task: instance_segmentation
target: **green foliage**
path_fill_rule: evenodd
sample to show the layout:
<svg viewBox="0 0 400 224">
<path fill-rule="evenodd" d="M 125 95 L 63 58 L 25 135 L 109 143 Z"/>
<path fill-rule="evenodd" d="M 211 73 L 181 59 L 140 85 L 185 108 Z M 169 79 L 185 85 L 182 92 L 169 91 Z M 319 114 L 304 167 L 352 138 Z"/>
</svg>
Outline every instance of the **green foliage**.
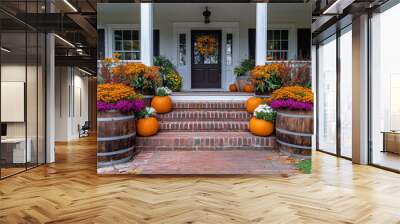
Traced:
<svg viewBox="0 0 400 224">
<path fill-rule="evenodd" d="M 297 164 L 296 165 L 297 169 L 298 169 L 304 173 L 306 174 L 310 174 L 311 173 L 312 165 L 312 161 L 309 159 L 305 160 L 303 160 Z"/>
<path fill-rule="evenodd" d="M 251 59 L 247 59 L 243 61 L 242 61 L 239 67 L 238 65 L 234 70 L 234 73 L 237 77 L 245 75 L 248 72 L 252 70 L 255 66 L 255 61 Z"/>
<path fill-rule="evenodd" d="M 173 91 L 180 91 L 180 90 L 182 86 L 182 77 L 178 74 L 175 72 L 173 71 L 169 73 L 165 76 L 164 83 L 164 85 Z"/>
<path fill-rule="evenodd" d="M 159 96 L 167 96 L 171 95 L 172 91 L 167 87 L 158 87 L 156 90 L 156 95 Z"/>
<path fill-rule="evenodd" d="M 264 93 L 268 93 L 272 92 L 277 89 L 279 89 L 282 85 L 282 80 L 280 79 L 278 74 L 274 72 L 274 73 L 271 74 L 270 78 L 262 80 L 262 82 L 258 82 L 258 85 L 254 85 L 257 87 L 255 87 L 258 92 Z"/>
<path fill-rule="evenodd" d="M 152 107 L 146 107 L 144 108 L 136 114 L 136 117 L 140 119 L 141 118 L 145 118 L 152 117 L 156 116 L 156 110 Z"/>
<path fill-rule="evenodd" d="M 163 56 L 158 56 L 154 58 L 153 64 L 158 67 L 160 68 L 160 72 L 163 77 L 164 77 L 169 73 L 172 71 L 176 71 L 175 70 L 174 66 L 170 60 Z"/>
</svg>

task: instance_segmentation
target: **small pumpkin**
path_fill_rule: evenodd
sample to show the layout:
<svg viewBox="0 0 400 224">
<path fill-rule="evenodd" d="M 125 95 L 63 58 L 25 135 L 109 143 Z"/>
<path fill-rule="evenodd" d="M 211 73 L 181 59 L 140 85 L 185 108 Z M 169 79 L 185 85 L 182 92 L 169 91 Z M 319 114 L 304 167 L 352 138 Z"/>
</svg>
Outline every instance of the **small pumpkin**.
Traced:
<svg viewBox="0 0 400 224">
<path fill-rule="evenodd" d="M 249 124 L 249 128 L 251 133 L 258 136 L 262 136 L 264 137 L 269 136 L 273 133 L 274 129 L 274 125 L 272 122 L 266 121 L 262 119 L 258 119 L 254 117 L 250 119 Z"/>
<path fill-rule="evenodd" d="M 243 91 L 246 92 L 250 93 L 254 92 L 254 88 L 251 84 L 247 84 L 243 87 Z"/>
<path fill-rule="evenodd" d="M 167 113 L 171 111 L 172 109 L 172 101 L 170 97 L 168 96 L 154 96 L 151 102 L 151 107 L 153 107 L 156 111 L 156 112 L 161 114 L 163 113 Z"/>
<path fill-rule="evenodd" d="M 263 103 L 263 100 L 261 98 L 257 97 L 250 97 L 246 102 L 246 108 L 247 112 L 252 113 L 253 113 L 256 108 L 262 103 Z"/>
<path fill-rule="evenodd" d="M 154 117 L 148 117 L 146 118 L 142 118 L 137 120 L 136 124 L 137 128 L 137 134 L 141 136 L 146 137 L 154 135 L 159 131 L 159 125 L 158 120 Z"/>
<path fill-rule="evenodd" d="M 237 92 L 238 90 L 237 85 L 236 84 L 233 84 L 229 85 L 229 91 L 232 92 Z"/>
</svg>

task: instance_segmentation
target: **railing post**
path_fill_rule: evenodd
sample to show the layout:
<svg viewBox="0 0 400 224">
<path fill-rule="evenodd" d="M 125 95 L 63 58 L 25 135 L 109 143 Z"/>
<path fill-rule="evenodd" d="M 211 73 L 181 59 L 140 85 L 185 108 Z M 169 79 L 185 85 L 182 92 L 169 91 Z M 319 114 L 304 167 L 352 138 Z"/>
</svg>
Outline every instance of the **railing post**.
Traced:
<svg viewBox="0 0 400 224">
<path fill-rule="evenodd" d="M 147 65 L 150 66 L 153 64 L 153 7 L 152 3 L 140 3 L 141 9 L 141 25 L 140 29 L 141 31 L 140 35 L 141 53 L 141 62 Z"/>
<path fill-rule="evenodd" d="M 256 8 L 256 65 L 264 65 L 266 61 L 267 53 L 267 3 L 257 3 Z"/>
</svg>

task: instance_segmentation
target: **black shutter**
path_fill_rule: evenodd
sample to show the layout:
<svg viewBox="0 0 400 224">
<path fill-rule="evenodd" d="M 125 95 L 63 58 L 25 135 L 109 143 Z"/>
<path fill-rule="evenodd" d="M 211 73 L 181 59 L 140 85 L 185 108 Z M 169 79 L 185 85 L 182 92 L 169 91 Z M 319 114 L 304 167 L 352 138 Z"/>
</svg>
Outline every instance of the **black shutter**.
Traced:
<svg viewBox="0 0 400 224">
<path fill-rule="evenodd" d="M 160 34 L 159 30 L 154 30 L 153 33 L 153 55 L 154 57 L 159 56 L 160 56 Z"/>
<path fill-rule="evenodd" d="M 298 60 L 310 60 L 311 58 L 311 30 L 309 29 L 298 29 L 297 34 L 297 42 L 298 50 L 297 54 L 298 56 Z"/>
<path fill-rule="evenodd" d="M 98 29 L 98 33 L 97 46 L 97 58 L 98 60 L 102 60 L 104 59 L 105 51 L 105 30 L 103 29 Z"/>
<path fill-rule="evenodd" d="M 248 29 L 248 41 L 249 59 L 255 60 L 255 56 L 256 42 L 256 29 Z"/>
</svg>

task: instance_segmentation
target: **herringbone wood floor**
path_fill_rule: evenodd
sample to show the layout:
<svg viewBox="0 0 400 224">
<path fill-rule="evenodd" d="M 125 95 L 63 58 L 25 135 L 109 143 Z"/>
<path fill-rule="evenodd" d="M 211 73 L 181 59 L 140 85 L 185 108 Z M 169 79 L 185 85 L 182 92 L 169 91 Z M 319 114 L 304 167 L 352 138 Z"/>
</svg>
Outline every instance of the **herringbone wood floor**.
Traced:
<svg viewBox="0 0 400 224">
<path fill-rule="evenodd" d="M 364 223 L 378 224 L 400 223 L 400 175 L 366 166 L 353 165 L 348 161 L 320 153 L 315 153 L 313 157 L 314 170 L 312 175 L 296 175 L 290 178 L 262 176 L 213 177 L 172 177 L 100 176 L 96 175 L 96 143 L 94 138 L 68 144 L 57 144 L 57 163 L 41 167 L 13 177 L 0 181 L 0 223 L 166 223 L 170 224 L 189 223 L 210 223 L 214 224 L 239 223 Z"/>
</svg>

